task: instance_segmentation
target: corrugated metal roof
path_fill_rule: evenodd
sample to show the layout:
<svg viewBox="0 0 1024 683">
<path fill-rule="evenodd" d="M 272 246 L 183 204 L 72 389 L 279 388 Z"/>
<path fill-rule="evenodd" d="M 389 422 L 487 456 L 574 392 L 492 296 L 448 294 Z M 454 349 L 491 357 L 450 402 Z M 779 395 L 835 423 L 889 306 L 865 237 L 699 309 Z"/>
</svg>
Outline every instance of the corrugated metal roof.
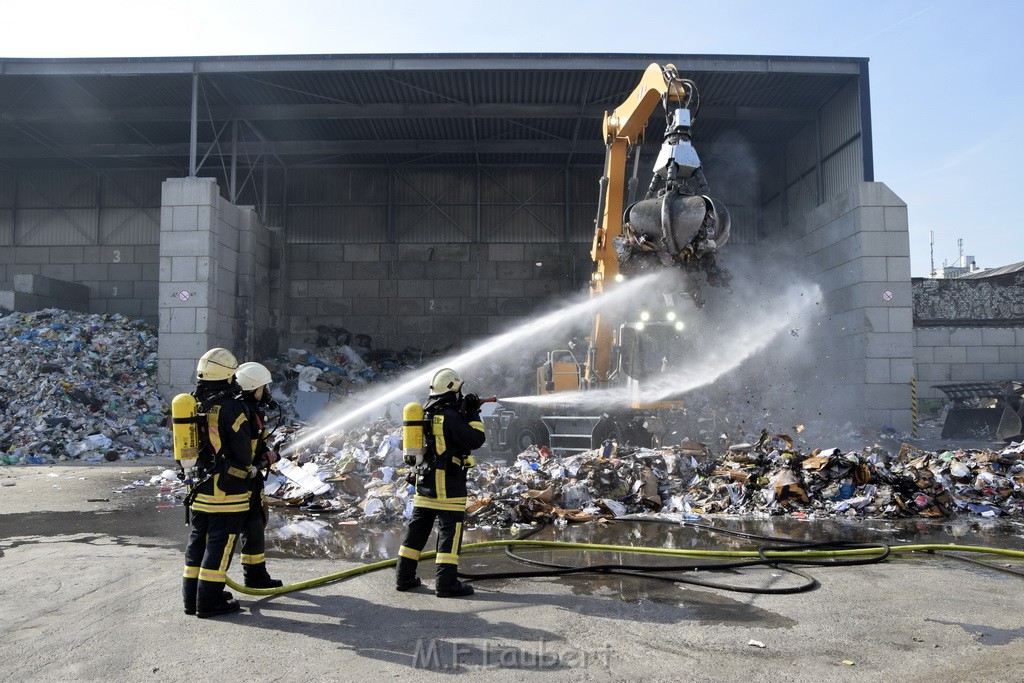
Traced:
<svg viewBox="0 0 1024 683">
<path fill-rule="evenodd" d="M 1024 271 L 1024 262 L 1019 262 L 999 267 L 987 269 L 980 271 L 960 276 L 954 279 L 962 280 L 967 279 L 976 280 L 1012 274 Z"/>
<path fill-rule="evenodd" d="M 769 150 L 781 148 L 843 86 L 859 88 L 865 59 L 830 58 L 672 55 L 495 54 L 491 55 L 348 55 L 70 60 L 0 59 L 0 164 L 8 168 L 180 168 L 188 166 L 193 71 L 199 74 L 198 157 L 230 155 L 231 120 L 243 121 L 238 134 L 245 147 L 238 162 L 244 165 L 266 151 L 277 165 L 399 165 L 463 163 L 500 165 L 602 163 L 601 117 L 623 102 L 648 63 L 674 63 L 700 86 L 701 107 L 693 135 L 700 142 L 740 139 Z M 660 132 L 663 113 L 652 116 L 652 131 Z"/>
</svg>

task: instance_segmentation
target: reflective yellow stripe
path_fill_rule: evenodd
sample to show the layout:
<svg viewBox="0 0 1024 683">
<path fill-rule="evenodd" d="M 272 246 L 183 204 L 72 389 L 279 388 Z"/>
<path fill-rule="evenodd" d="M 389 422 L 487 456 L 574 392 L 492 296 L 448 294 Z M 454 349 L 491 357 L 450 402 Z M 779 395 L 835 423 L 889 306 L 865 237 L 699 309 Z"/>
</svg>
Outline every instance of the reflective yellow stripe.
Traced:
<svg viewBox="0 0 1024 683">
<path fill-rule="evenodd" d="M 230 504 L 242 502 L 248 502 L 249 498 L 249 492 L 241 494 L 226 494 L 214 495 L 199 493 L 194 500 L 211 504 Z"/>
<path fill-rule="evenodd" d="M 459 562 L 459 558 L 457 554 L 451 553 L 442 553 L 438 552 L 435 557 L 435 564 L 453 564 L 457 565 Z"/>
<path fill-rule="evenodd" d="M 220 583 L 225 583 L 226 579 L 226 571 L 221 571 L 203 568 L 201 568 L 198 576 L 199 580 Z"/>
<path fill-rule="evenodd" d="M 402 557 L 418 561 L 421 555 L 421 551 L 414 550 L 405 546 L 400 546 L 398 553 L 400 557 Z"/>
<path fill-rule="evenodd" d="M 443 499 L 447 498 L 446 492 L 445 471 L 441 469 L 437 469 L 435 472 L 435 489 L 438 499 Z"/>
<path fill-rule="evenodd" d="M 246 512 L 249 508 L 248 503 L 238 505 L 211 505 L 193 504 L 191 510 L 211 514 L 225 514 Z"/>
<path fill-rule="evenodd" d="M 250 506 L 249 502 L 245 496 L 240 502 L 234 502 L 239 496 L 231 496 L 229 500 L 208 496 L 202 497 L 198 495 L 196 501 L 192 504 L 191 509 L 195 511 L 214 514 L 235 513 L 247 512 Z"/>
<path fill-rule="evenodd" d="M 461 550 L 462 537 L 463 529 L 463 524 L 457 521 L 455 531 L 455 539 L 454 537 L 452 552 L 457 557 Z"/>
<path fill-rule="evenodd" d="M 243 413 L 238 416 L 238 417 L 232 426 L 232 430 L 237 433 L 241 427 L 247 420 L 246 415 Z"/>
<path fill-rule="evenodd" d="M 220 405 L 214 405 L 209 410 L 207 414 L 207 420 L 208 424 L 207 431 L 209 440 L 214 453 L 220 452 L 222 444 L 219 433 L 219 419 Z"/>
<path fill-rule="evenodd" d="M 443 415 L 435 415 L 432 419 L 432 424 L 431 428 L 435 438 L 436 453 L 439 455 L 444 453 L 447 449 L 443 429 L 443 423 L 444 419 Z"/>
<path fill-rule="evenodd" d="M 262 553 L 258 554 L 251 554 L 240 554 L 241 564 L 246 565 L 251 565 L 264 563 L 266 561 L 265 554 Z"/>
<path fill-rule="evenodd" d="M 445 511 L 464 512 L 466 508 L 466 498 L 459 498 L 439 499 L 416 495 L 414 498 L 414 506 L 429 509 Z"/>
<path fill-rule="evenodd" d="M 232 476 L 243 479 L 248 478 L 249 471 L 233 467 L 229 467 L 226 473 Z"/>
<path fill-rule="evenodd" d="M 183 574 L 183 578 L 189 579 L 198 577 L 200 572 L 200 567 L 194 567 L 186 566 Z"/>
<path fill-rule="evenodd" d="M 221 513 L 244 512 L 248 510 L 249 506 L 250 490 L 240 494 L 226 494 L 220 489 L 219 484 L 221 474 L 214 475 L 213 494 L 198 493 L 192 505 L 192 509 L 200 512 Z"/>
<path fill-rule="evenodd" d="M 480 421 L 471 421 L 468 425 L 479 431 L 483 432 L 485 431 L 483 423 Z"/>
<path fill-rule="evenodd" d="M 228 538 L 219 568 L 221 572 L 226 572 L 229 565 L 235 542 L 237 535 L 232 533 Z"/>
</svg>

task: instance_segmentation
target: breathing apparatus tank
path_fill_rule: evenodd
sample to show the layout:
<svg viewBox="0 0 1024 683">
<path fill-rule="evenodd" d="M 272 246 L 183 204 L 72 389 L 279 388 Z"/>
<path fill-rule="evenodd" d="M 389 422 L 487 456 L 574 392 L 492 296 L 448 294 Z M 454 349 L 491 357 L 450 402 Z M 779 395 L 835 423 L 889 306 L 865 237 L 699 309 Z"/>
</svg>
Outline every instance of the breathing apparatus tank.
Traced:
<svg viewBox="0 0 1024 683">
<path fill-rule="evenodd" d="M 410 402 L 403 408 L 403 460 L 409 467 L 422 465 L 425 448 L 424 425 L 424 409 L 418 402 Z"/>
<path fill-rule="evenodd" d="M 174 397 L 171 403 L 172 426 L 174 458 L 185 471 L 191 468 L 197 463 L 200 445 L 197 411 L 197 401 L 193 395 L 185 393 L 180 393 Z"/>
</svg>

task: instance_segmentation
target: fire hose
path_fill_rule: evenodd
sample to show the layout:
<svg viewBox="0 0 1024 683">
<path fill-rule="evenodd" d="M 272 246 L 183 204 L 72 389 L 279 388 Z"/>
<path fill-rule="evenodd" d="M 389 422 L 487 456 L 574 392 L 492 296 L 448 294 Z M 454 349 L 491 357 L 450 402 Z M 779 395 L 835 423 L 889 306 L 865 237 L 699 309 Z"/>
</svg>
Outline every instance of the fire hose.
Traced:
<svg viewBox="0 0 1024 683">
<path fill-rule="evenodd" d="M 718 532 L 769 540 L 773 543 L 754 550 L 699 550 L 535 540 L 523 538 L 476 542 L 463 545 L 461 551 L 473 553 L 502 547 L 515 560 L 545 568 L 518 572 L 471 573 L 459 572 L 460 577 L 475 581 L 511 578 L 550 577 L 578 574 L 624 574 L 737 592 L 764 594 L 790 594 L 813 590 L 819 586 L 817 580 L 789 565 L 812 566 L 852 566 L 876 563 L 906 555 L 925 553 L 973 561 L 969 558 L 949 553 L 991 555 L 1024 561 L 1024 551 L 984 546 L 937 543 L 905 544 L 871 543 L 852 543 L 844 541 L 819 541 L 808 543 L 773 537 L 762 537 L 723 530 L 714 526 L 684 523 L 683 526 L 703 526 Z M 622 564 L 559 565 L 526 558 L 510 553 L 512 549 L 571 550 L 646 555 L 702 561 L 683 564 L 648 565 Z M 691 576 L 664 576 L 667 572 L 722 571 L 754 566 L 769 566 L 801 577 L 804 582 L 794 587 L 766 588 L 730 585 L 701 580 Z M 242 593 L 255 596 L 277 595 L 316 587 L 392 567 L 398 562 L 396 557 L 272 589 L 247 588 L 227 577 L 228 586 Z M 421 554 L 421 561 L 434 557 L 435 551 L 428 551 Z M 1023 577 L 1024 573 L 986 564 Z M 655 518 L 641 521 L 663 521 Z"/>
</svg>

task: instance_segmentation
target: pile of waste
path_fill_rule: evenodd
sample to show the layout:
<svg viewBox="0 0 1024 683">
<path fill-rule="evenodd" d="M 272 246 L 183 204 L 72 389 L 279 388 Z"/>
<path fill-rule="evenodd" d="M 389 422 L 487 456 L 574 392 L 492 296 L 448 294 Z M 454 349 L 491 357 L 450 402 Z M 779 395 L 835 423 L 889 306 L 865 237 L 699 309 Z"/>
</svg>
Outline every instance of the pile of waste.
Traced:
<svg viewBox="0 0 1024 683">
<path fill-rule="evenodd" d="M 614 444 L 564 458 L 536 446 L 508 461 L 481 462 L 469 473 L 469 523 L 503 527 L 542 521 L 565 523 L 649 513 L 677 514 L 684 518 L 710 514 L 897 517 L 944 517 L 960 513 L 988 516 L 1024 516 L 1024 445 L 1015 444 L 1000 450 L 925 451 L 905 443 L 906 436 L 889 429 L 871 439 L 851 425 L 831 431 L 832 441 L 844 446 L 804 450 L 790 436 L 762 431 L 758 439 L 737 443 L 750 428 L 722 405 L 693 403 L 696 439 L 656 449 Z M 0 374 L 5 391 L 0 398 L 0 464 L 42 463 L 66 460 L 113 461 L 171 454 L 165 404 L 156 391 L 157 334 L 143 322 L 119 316 L 92 315 L 49 309 L 33 313 L 13 313 L 0 317 L 0 342 L 5 358 Z M 345 520 L 391 523 L 411 516 L 413 490 L 401 454 L 401 432 L 393 416 L 325 435 L 290 449 L 312 431 L 294 410 L 300 395 L 350 396 L 367 383 L 385 380 L 414 368 L 425 359 L 402 352 L 369 351 L 370 340 L 335 337 L 318 341 L 313 351 L 289 349 L 286 355 L 264 361 L 274 375 L 273 393 L 286 407 L 270 446 L 289 454 L 269 475 L 265 492 L 273 505 L 334 514 Z M 491 368 L 491 375 L 477 378 L 479 385 L 515 385 L 516 377 Z M 802 443 L 823 443 L 826 437 L 800 425 Z M 745 419 L 779 420 L 760 406 Z M 170 495 L 183 497 L 184 485 L 169 482 Z M 869 447 L 847 447 L 847 442 L 872 443 Z"/>
<path fill-rule="evenodd" d="M 118 315 L 94 315 L 48 309 L 30 313 L 14 312 L 0 317 L 0 344 L 5 362 L 0 367 L 0 451 L 0 464 L 41 463 L 73 459 L 91 461 L 116 461 L 170 452 L 170 433 L 165 424 L 165 405 L 156 390 L 157 332 L 143 322 Z"/>
<path fill-rule="evenodd" d="M 553 455 L 544 447 L 533 447 L 509 461 L 480 462 L 469 472 L 468 520 L 473 525 L 505 527 L 534 522 L 566 523 L 650 513 L 676 514 L 685 519 L 714 514 L 882 517 L 946 517 L 960 513 L 988 516 L 1024 516 L 1024 445 L 1009 446 L 1002 451 L 923 451 L 906 444 L 890 449 L 877 444 L 849 453 L 833 447 L 802 453 L 789 436 L 764 433 L 755 442 L 734 444 L 716 455 L 703 443 L 691 442 L 654 449 L 612 445 L 563 458 Z M 266 492 L 272 504 L 337 514 L 339 518 L 372 523 L 401 521 L 411 515 L 413 491 L 401 454 L 401 431 L 385 418 L 304 446 L 269 477 Z M 283 436 L 279 448 L 303 432 Z"/>
</svg>

